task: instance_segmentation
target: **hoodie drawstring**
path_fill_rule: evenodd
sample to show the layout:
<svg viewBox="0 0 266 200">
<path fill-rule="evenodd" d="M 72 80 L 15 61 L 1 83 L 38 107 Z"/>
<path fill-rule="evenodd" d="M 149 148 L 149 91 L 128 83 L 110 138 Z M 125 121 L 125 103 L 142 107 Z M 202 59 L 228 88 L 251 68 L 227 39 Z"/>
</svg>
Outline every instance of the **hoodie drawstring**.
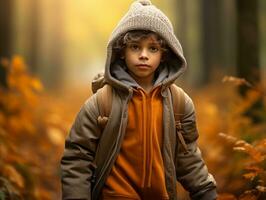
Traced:
<svg viewBox="0 0 266 200">
<path fill-rule="evenodd" d="M 143 126 L 142 124 L 143 130 L 143 173 L 141 182 L 141 186 L 142 188 L 147 187 L 151 187 L 153 166 L 153 144 L 154 140 L 153 129 L 154 124 L 153 121 L 153 104 L 152 106 L 153 99 L 157 92 L 158 91 L 152 91 L 151 94 L 153 94 L 149 97 L 144 91 L 140 90 L 139 90 L 141 94 L 143 101 L 142 107 L 143 111 Z"/>
<path fill-rule="evenodd" d="M 147 102 L 145 93 L 141 90 L 140 91 L 142 98 L 143 102 L 142 106 L 143 114 L 143 126 L 142 124 L 143 132 L 142 130 L 143 134 L 143 173 L 142 177 L 141 186 L 143 189 L 145 186 L 146 169 L 147 157 L 147 139 L 146 126 L 144 125 L 147 125 L 147 117 L 146 102 L 146 100 Z"/>
</svg>

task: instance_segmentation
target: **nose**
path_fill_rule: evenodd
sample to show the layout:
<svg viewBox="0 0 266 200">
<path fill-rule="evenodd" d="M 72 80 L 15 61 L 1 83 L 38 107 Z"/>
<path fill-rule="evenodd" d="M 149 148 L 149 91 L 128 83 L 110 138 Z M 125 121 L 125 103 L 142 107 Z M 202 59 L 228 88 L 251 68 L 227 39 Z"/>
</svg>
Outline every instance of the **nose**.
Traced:
<svg viewBox="0 0 266 200">
<path fill-rule="evenodd" d="M 146 49 L 142 49 L 140 52 L 139 57 L 139 59 L 144 60 L 148 60 L 148 53 Z"/>
</svg>

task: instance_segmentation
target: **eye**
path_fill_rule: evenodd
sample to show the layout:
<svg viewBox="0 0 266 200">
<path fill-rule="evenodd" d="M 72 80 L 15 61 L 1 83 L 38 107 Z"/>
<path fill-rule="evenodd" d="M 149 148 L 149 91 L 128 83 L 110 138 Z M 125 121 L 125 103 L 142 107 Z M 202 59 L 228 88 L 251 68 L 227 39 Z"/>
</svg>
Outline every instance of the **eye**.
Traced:
<svg viewBox="0 0 266 200">
<path fill-rule="evenodd" d="M 135 51 L 139 50 L 139 45 L 135 44 L 130 44 L 129 47 L 131 50 Z"/>
<path fill-rule="evenodd" d="M 159 51 L 159 48 L 155 46 L 152 46 L 148 49 L 150 49 L 150 51 L 154 53 Z"/>
</svg>

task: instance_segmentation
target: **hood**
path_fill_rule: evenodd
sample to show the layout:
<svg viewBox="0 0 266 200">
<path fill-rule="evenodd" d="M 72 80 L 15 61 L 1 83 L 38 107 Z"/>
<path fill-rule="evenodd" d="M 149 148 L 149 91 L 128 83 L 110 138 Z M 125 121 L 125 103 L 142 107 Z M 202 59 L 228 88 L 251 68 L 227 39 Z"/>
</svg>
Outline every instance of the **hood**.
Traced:
<svg viewBox="0 0 266 200">
<path fill-rule="evenodd" d="M 157 8 L 148 0 L 139 0 L 133 2 L 128 11 L 120 21 L 111 34 L 107 46 L 107 55 L 105 64 L 105 68 L 104 77 L 107 83 L 108 83 L 114 87 L 121 88 L 127 88 L 136 85 L 135 81 L 131 78 L 123 68 L 120 63 L 115 61 L 114 58 L 113 46 L 116 40 L 123 34 L 129 31 L 134 30 L 148 30 L 156 33 L 165 40 L 170 49 L 171 58 L 168 62 L 163 64 L 161 72 L 162 72 L 157 79 L 156 82 L 161 82 L 162 84 L 167 86 L 173 83 L 185 70 L 187 66 L 186 61 L 184 57 L 182 48 L 179 41 L 175 36 L 173 27 L 170 21 L 164 13 Z"/>
</svg>

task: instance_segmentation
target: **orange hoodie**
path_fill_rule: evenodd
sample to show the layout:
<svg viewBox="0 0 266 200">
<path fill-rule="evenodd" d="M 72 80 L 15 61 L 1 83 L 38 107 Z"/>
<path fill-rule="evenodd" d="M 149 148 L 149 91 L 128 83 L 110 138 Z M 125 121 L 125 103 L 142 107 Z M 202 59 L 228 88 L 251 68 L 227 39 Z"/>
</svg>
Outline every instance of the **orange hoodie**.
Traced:
<svg viewBox="0 0 266 200">
<path fill-rule="evenodd" d="M 162 98 L 160 92 L 161 87 L 156 87 L 148 94 L 143 90 L 139 88 L 134 90 L 133 96 L 128 106 L 128 124 L 120 152 L 102 191 L 102 195 L 101 199 L 107 200 L 132 199 L 158 199 L 167 200 L 168 196 L 165 184 L 165 180 L 163 160 L 161 151 L 162 143 L 162 136 L 163 132 L 162 123 L 163 115 Z"/>
</svg>

